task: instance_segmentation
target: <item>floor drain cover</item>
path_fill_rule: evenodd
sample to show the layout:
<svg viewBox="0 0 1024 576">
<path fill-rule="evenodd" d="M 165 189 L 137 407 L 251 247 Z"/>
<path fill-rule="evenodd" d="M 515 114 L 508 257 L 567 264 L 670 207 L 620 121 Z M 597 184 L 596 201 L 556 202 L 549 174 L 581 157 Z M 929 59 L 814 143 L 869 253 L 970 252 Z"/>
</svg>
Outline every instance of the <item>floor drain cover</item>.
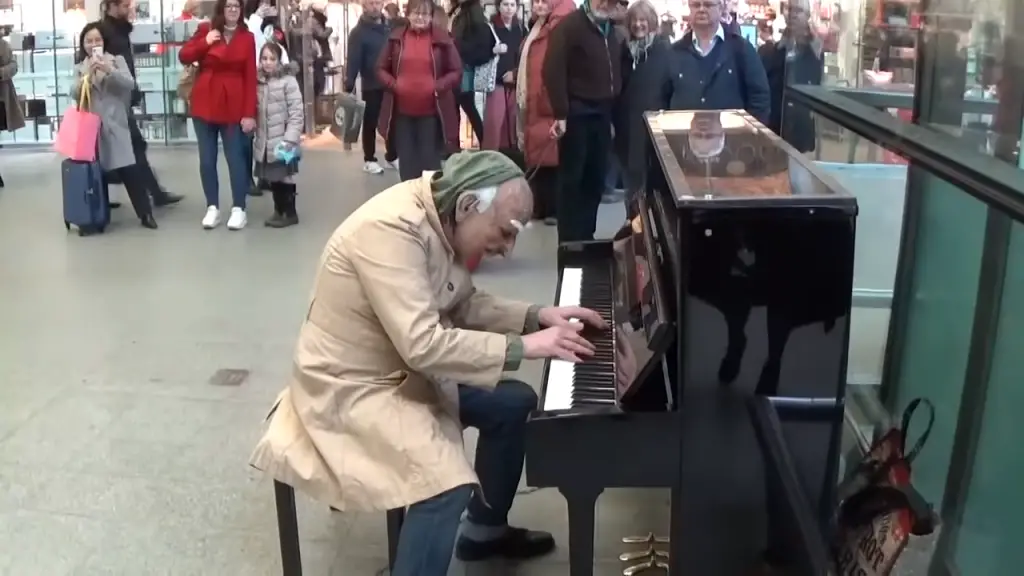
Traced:
<svg viewBox="0 0 1024 576">
<path fill-rule="evenodd" d="M 250 370 L 240 369 L 219 369 L 213 374 L 209 380 L 209 384 L 216 386 L 239 386 L 247 379 L 250 374 Z"/>
</svg>

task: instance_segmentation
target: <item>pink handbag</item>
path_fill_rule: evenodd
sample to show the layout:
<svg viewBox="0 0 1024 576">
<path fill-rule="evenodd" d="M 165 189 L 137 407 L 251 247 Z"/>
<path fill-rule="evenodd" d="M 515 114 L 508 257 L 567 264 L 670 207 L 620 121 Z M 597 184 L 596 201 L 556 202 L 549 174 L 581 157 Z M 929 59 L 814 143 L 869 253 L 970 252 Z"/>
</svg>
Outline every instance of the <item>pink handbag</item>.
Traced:
<svg viewBox="0 0 1024 576">
<path fill-rule="evenodd" d="M 90 76 L 83 76 L 80 98 L 77 107 L 74 103 L 66 110 L 61 120 L 54 145 L 54 149 L 59 153 L 74 161 L 89 162 L 97 161 L 97 146 L 101 122 L 100 117 L 88 111 L 91 105 L 91 91 Z"/>
</svg>

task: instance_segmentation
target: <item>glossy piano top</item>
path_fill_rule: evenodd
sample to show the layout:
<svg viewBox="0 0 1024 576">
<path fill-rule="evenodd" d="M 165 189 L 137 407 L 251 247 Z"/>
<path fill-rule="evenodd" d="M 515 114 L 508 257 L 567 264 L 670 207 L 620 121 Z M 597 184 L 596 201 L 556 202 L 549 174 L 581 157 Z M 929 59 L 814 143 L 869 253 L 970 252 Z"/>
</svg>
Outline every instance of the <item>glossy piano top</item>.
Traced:
<svg viewBox="0 0 1024 576">
<path fill-rule="evenodd" d="M 645 118 L 657 157 L 677 207 L 728 207 L 747 206 L 756 207 L 806 205 L 817 206 L 846 206 L 855 209 L 856 199 L 830 177 L 817 169 L 812 162 L 741 109 L 715 111 L 664 111 L 646 112 Z"/>
</svg>

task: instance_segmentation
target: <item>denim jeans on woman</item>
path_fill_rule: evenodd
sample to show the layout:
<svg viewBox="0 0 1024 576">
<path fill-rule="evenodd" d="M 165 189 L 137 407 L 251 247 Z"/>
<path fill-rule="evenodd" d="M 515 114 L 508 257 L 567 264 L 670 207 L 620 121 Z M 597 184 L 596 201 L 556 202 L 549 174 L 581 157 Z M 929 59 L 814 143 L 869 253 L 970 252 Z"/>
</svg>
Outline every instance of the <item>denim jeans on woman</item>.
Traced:
<svg viewBox="0 0 1024 576">
<path fill-rule="evenodd" d="M 200 173 L 201 181 L 208 206 L 220 207 L 219 196 L 218 155 L 218 139 L 222 141 L 228 167 L 233 206 L 245 210 L 246 200 L 251 183 L 249 160 L 250 153 L 245 148 L 251 146 L 251 138 L 243 132 L 240 124 L 216 124 L 193 118 L 197 141 L 200 164 Z"/>
</svg>

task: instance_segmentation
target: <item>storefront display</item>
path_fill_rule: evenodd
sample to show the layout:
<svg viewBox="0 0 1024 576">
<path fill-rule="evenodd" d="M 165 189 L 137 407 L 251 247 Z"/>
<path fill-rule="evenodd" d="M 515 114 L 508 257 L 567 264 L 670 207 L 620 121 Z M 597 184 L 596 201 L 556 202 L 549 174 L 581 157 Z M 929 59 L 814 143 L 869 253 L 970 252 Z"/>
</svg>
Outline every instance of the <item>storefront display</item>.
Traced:
<svg viewBox="0 0 1024 576">
<path fill-rule="evenodd" d="M 13 80 L 16 91 L 25 101 L 26 127 L 15 132 L 0 132 L 0 145 L 48 145 L 53 142 L 56 126 L 62 113 L 72 102 L 68 95 L 73 78 L 73 68 L 79 33 L 88 21 L 99 17 L 99 0 L 14 0 L 9 9 L 0 8 L 0 30 L 7 30 L 6 40 L 10 43 L 20 70 Z M 195 136 L 187 115 L 187 105 L 176 93 L 182 67 L 178 60 L 180 46 L 195 32 L 201 20 L 182 13 L 193 5 L 202 13 L 212 8 L 213 1 L 165 0 L 135 0 L 135 25 L 131 37 L 134 45 L 137 81 L 144 98 L 136 110 L 140 128 L 148 141 L 159 143 L 195 142 Z M 332 3 L 326 6 L 326 14 L 332 33 L 329 42 L 332 60 L 339 65 L 344 62 L 348 33 L 358 20 L 362 10 L 356 2 L 347 5 Z M 340 83 L 329 77 L 326 92 L 335 92 Z"/>
</svg>

